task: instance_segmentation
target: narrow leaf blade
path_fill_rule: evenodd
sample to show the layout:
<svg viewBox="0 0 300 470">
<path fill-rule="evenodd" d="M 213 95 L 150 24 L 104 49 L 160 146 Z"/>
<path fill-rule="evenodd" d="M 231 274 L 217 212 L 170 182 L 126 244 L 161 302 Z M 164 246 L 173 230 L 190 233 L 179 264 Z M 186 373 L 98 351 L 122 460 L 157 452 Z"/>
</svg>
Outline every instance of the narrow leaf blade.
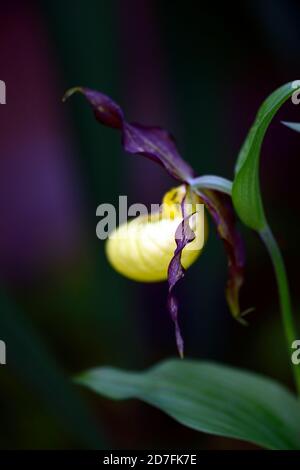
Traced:
<svg viewBox="0 0 300 470">
<path fill-rule="evenodd" d="M 235 170 L 235 178 L 233 183 L 232 194 L 233 203 L 236 211 L 244 224 L 257 231 L 264 229 L 267 225 L 262 202 L 259 180 L 259 165 L 261 146 L 266 132 L 271 121 L 278 110 L 292 95 L 295 91 L 294 82 L 289 82 L 276 90 L 264 101 L 259 110 L 252 126 L 240 151 Z"/>
</svg>

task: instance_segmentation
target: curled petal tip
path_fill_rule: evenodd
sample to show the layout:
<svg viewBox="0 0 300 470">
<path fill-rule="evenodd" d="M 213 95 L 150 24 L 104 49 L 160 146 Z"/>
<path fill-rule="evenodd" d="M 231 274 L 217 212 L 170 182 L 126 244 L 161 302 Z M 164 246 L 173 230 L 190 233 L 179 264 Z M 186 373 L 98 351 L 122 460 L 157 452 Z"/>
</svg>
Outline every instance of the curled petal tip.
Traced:
<svg viewBox="0 0 300 470">
<path fill-rule="evenodd" d="M 62 99 L 63 103 L 64 102 L 68 99 L 74 94 L 78 92 L 81 92 L 82 94 L 82 88 L 78 86 L 77 87 L 73 87 L 66 91 Z"/>
<path fill-rule="evenodd" d="M 237 318 L 242 325 L 248 326 L 248 323 L 246 319 L 245 321 L 245 317 L 251 313 L 255 311 L 255 307 L 250 307 L 248 308 L 242 312 L 241 313 L 239 317 Z"/>
<path fill-rule="evenodd" d="M 242 317 L 242 315 L 241 315 L 235 318 L 237 319 L 235 320 L 239 321 L 237 322 L 243 326 L 247 327 L 249 325 L 247 321 Z"/>
</svg>

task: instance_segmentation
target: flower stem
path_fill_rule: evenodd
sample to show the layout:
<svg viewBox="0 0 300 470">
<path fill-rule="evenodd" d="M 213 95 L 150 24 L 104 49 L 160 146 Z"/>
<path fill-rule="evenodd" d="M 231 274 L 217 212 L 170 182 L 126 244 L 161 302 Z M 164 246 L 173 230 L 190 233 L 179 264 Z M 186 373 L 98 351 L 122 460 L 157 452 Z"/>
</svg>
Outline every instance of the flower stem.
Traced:
<svg viewBox="0 0 300 470">
<path fill-rule="evenodd" d="M 292 314 L 290 295 L 288 281 L 284 261 L 277 243 L 270 228 L 268 226 L 259 232 L 259 233 L 266 246 L 271 258 L 276 277 L 279 295 L 282 318 L 285 334 L 288 349 L 290 352 L 292 344 L 297 338 L 294 320 Z M 298 394 L 300 395 L 300 367 L 299 367 L 291 362 Z"/>
</svg>

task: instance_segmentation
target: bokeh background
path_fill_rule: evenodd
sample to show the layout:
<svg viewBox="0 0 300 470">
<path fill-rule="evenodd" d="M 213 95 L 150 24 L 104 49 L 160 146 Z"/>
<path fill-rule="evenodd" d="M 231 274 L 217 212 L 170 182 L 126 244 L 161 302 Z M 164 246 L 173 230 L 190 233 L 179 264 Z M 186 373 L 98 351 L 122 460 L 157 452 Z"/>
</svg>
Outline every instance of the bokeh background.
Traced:
<svg viewBox="0 0 300 470">
<path fill-rule="evenodd" d="M 64 105 L 61 100 L 64 91 L 74 85 L 83 85 L 103 91 L 122 104 L 129 120 L 166 127 L 175 134 L 182 154 L 200 174 L 215 174 L 231 178 L 238 151 L 260 104 L 269 93 L 285 82 L 299 78 L 300 8 L 298 2 L 286 0 L 248 0 L 240 3 L 216 2 L 137 0 L 70 0 L 24 1 L 0 1 L 0 78 L 7 84 L 7 105 L 0 105 L 0 267 L 1 279 L 0 312 L 0 337 L 7 344 L 7 366 L 0 366 L 0 445 L 2 449 L 168 448 L 227 449 L 253 448 L 249 444 L 205 435 L 186 429 L 158 411 L 136 401 L 118 403 L 103 399 L 72 385 L 70 377 L 86 368 L 99 365 L 109 365 L 135 370 L 143 369 L 176 354 L 172 325 L 166 309 L 166 284 L 143 285 L 126 280 L 112 270 L 105 259 L 103 243 L 96 238 L 96 207 L 103 202 L 116 204 L 120 195 L 128 195 L 129 202 L 157 203 L 173 182 L 159 167 L 148 161 L 123 154 L 118 133 L 97 125 L 85 101 L 79 95 Z M 288 355 L 285 347 L 274 278 L 267 254 L 254 233 L 241 227 L 247 247 L 246 282 L 242 292 L 242 307 L 255 307 L 246 329 L 231 318 L 225 302 L 226 260 L 222 245 L 212 227 L 206 249 L 197 263 L 190 269 L 180 290 L 182 323 L 188 357 L 209 359 L 265 373 L 292 386 Z M 284 127 L 279 120 L 300 120 L 300 108 L 289 102 L 281 110 L 270 127 L 263 148 L 261 176 L 267 213 L 286 260 L 295 312 L 299 312 L 299 160 L 300 136 Z"/>
</svg>

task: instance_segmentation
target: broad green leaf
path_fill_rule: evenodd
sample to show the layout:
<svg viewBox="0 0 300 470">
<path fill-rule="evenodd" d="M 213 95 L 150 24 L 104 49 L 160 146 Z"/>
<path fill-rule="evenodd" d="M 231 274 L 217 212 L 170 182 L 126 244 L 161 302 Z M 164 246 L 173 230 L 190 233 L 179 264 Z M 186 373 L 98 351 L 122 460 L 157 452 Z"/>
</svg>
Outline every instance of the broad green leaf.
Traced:
<svg viewBox="0 0 300 470">
<path fill-rule="evenodd" d="M 128 372 L 104 367 L 90 370 L 80 375 L 75 380 L 102 395 L 116 400 L 137 398 L 160 409 L 181 423 L 195 430 L 249 441 L 270 449 L 300 449 L 300 406 L 296 398 L 282 386 L 270 379 L 248 372 L 207 362 L 174 359 L 162 363 L 144 372 Z"/>
<path fill-rule="evenodd" d="M 275 91 L 264 101 L 259 110 L 252 126 L 240 151 L 235 170 L 235 178 L 233 183 L 232 194 L 233 203 L 236 211 L 243 222 L 252 229 L 259 231 L 263 230 L 267 225 L 262 202 L 259 181 L 259 161 L 262 142 L 268 127 L 273 117 L 285 101 L 290 98 L 295 91 L 295 82 L 291 82 L 282 86 Z"/>
</svg>

